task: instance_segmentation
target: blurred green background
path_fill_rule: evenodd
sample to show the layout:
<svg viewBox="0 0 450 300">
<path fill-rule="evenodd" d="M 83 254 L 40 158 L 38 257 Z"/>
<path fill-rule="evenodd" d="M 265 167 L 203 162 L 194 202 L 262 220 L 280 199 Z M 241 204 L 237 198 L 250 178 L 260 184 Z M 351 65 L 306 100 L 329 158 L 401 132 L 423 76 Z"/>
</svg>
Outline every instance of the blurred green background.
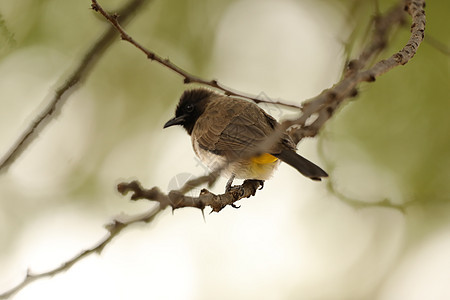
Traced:
<svg viewBox="0 0 450 300">
<path fill-rule="evenodd" d="M 301 153 L 322 165 L 330 173 L 330 179 L 320 184 L 310 183 L 285 165 L 256 197 L 242 201 L 240 210 L 228 208 L 203 220 L 194 208 L 163 212 L 151 225 L 133 226 L 112 242 L 100 256 L 87 258 L 62 275 L 33 283 L 18 294 L 16 299 L 73 299 L 231 299 L 267 298 L 274 299 L 449 299 L 450 260 L 447 254 L 450 249 L 450 119 L 450 67 L 449 56 L 433 44 L 424 42 L 412 61 L 387 73 L 374 82 L 361 85 L 359 96 L 344 105 L 326 125 L 318 139 L 302 141 L 299 147 Z M 79 87 L 66 100 L 61 110 L 7 172 L 0 175 L 0 293 L 18 282 L 29 268 L 37 271 L 52 268 L 93 244 L 104 234 L 103 225 L 119 213 L 140 213 L 154 204 L 142 202 L 132 203 L 115 192 L 115 185 L 122 180 L 138 179 L 147 187 L 176 188 L 177 178 L 204 174 L 205 170 L 195 158 L 187 135 L 179 128 L 162 130 L 163 123 L 172 116 L 178 98 L 186 87 L 178 75 L 149 60 L 135 48 L 117 38 Z M 367 1 L 235 0 L 231 1 L 153 0 L 141 8 L 125 30 L 143 45 L 194 74 L 255 95 L 261 94 L 298 103 L 337 83 L 348 56 L 353 58 L 367 39 L 368 25 L 378 9 L 383 13 L 397 1 Z M 25 127 L 50 99 L 90 47 L 109 26 L 100 15 L 91 10 L 89 1 L 19 0 L 0 2 L 0 154 L 5 153 Z M 449 47 L 450 41 L 447 18 L 450 7 L 449 1 L 430 1 L 426 8 L 427 20 L 426 35 Z M 409 36 L 409 23 L 394 32 L 388 47 L 379 57 L 386 57 L 403 47 Z M 405 210 L 379 206 L 355 207 L 348 202 L 375 203 L 386 199 Z M 296 113 L 264 106 L 275 118 L 283 119 Z M 115 11 L 126 2 L 117 0 L 99 2 L 106 10 Z M 213 190 L 220 192 L 225 184 L 223 179 Z"/>
</svg>

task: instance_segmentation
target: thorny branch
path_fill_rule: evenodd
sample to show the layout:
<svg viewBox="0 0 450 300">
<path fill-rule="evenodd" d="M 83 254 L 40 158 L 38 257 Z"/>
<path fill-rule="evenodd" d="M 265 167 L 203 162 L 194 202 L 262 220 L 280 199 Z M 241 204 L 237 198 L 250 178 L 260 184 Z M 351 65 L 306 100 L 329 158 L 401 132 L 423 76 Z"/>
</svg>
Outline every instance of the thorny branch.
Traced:
<svg viewBox="0 0 450 300">
<path fill-rule="evenodd" d="M 265 148 L 277 140 L 281 133 L 287 130 L 297 144 L 304 137 L 314 137 L 344 100 L 356 96 L 358 84 L 362 82 L 372 82 L 378 77 L 396 66 L 406 64 L 415 54 L 424 37 L 425 23 L 425 0 L 406 0 L 383 16 L 378 16 L 375 23 L 375 27 L 371 41 L 357 59 L 350 61 L 341 81 L 331 88 L 325 90 L 316 97 L 304 102 L 301 108 L 302 113 L 298 119 L 284 121 L 275 132 L 260 147 Z M 194 207 L 202 209 L 209 205 L 213 211 L 220 211 L 224 206 L 231 205 L 242 198 L 252 196 L 260 186 L 260 181 L 247 180 L 240 186 L 234 187 L 222 195 L 216 195 L 204 189 L 198 197 L 189 197 L 184 194 L 197 186 L 206 183 L 210 185 L 217 179 L 219 170 L 215 172 L 189 181 L 179 191 L 171 191 L 167 196 L 156 187 L 146 190 L 136 181 L 118 184 L 118 190 L 122 193 L 133 192 L 131 200 L 146 199 L 153 200 L 159 203 L 158 207 L 144 214 L 131 217 L 116 218 L 105 227 L 108 231 L 106 236 L 95 245 L 50 271 L 37 274 L 28 271 L 23 281 L 5 293 L 0 294 L 0 298 L 8 298 L 31 282 L 43 277 L 52 276 L 68 269 L 84 257 L 93 253 L 101 253 L 105 246 L 125 228 L 131 224 L 139 222 L 151 222 L 156 215 L 168 206 L 174 209 L 185 207 Z M 96 0 L 92 0 L 92 8 L 102 14 L 114 27 L 120 34 L 122 39 L 127 41 L 145 53 L 149 59 L 154 60 L 182 76 L 185 83 L 198 83 L 219 89 L 229 96 L 243 97 L 258 103 L 263 101 L 239 93 L 221 85 L 215 80 L 208 81 L 195 76 L 182 69 L 168 60 L 145 48 L 128 35 L 118 23 L 118 14 L 111 15 L 105 12 Z M 387 59 L 380 61 L 367 69 L 367 63 L 386 47 L 389 31 L 397 24 L 403 23 L 405 18 L 404 9 L 412 17 L 411 34 L 409 41 L 402 49 Z M 93 66 L 88 56 L 96 54 L 110 43 L 108 38 L 106 43 L 96 50 L 92 49 L 80 65 L 78 70 L 56 94 L 55 105 L 51 106 L 42 118 L 44 119 L 53 112 L 60 98 L 84 76 L 89 65 Z M 32 135 L 42 120 L 36 122 L 28 135 Z M 1 162 L 0 168 L 4 167 L 13 157 Z M 18 144 L 17 148 L 21 148 L 28 138 L 26 137 Z M 316 118 L 309 126 L 305 123 L 311 118 Z M 120 12 L 121 22 L 124 18 L 124 13 Z M 14 150 L 12 156 L 17 156 Z M 138 0 L 131 3 L 142 2 Z M 112 34 L 110 29 L 107 34 Z"/>
</svg>

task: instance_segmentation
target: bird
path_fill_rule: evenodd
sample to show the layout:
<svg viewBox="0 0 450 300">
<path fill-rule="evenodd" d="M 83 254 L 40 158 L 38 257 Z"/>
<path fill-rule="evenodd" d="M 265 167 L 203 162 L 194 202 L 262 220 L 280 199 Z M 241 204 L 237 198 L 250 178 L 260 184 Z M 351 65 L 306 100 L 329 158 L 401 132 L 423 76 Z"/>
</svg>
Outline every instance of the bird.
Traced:
<svg viewBox="0 0 450 300">
<path fill-rule="evenodd" d="M 207 88 L 196 88 L 183 91 L 175 111 L 175 116 L 164 124 L 164 129 L 176 125 L 182 126 L 190 136 L 195 154 L 209 169 L 214 170 L 220 169 L 222 175 L 229 178 L 227 186 L 228 189 L 235 178 L 244 179 L 259 180 L 262 184 L 271 177 L 273 172 L 282 161 L 295 168 L 303 175 L 315 181 L 319 181 L 328 175 L 322 168 L 296 153 L 296 145 L 287 133 L 283 133 L 279 139 L 269 149 L 262 151 L 258 149 L 269 136 L 274 133 L 279 123 L 255 103 L 243 99 L 226 96 Z"/>
</svg>

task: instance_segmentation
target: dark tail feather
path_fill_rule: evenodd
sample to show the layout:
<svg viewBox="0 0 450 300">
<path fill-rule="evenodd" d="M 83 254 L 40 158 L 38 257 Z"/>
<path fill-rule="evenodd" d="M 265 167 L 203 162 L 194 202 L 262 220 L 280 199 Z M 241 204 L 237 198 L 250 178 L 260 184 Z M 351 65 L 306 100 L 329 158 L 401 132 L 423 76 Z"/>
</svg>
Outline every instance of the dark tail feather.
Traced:
<svg viewBox="0 0 450 300">
<path fill-rule="evenodd" d="M 293 150 L 282 150 L 282 152 L 278 154 L 272 154 L 275 156 L 290 165 L 296 169 L 302 174 L 310 179 L 320 181 L 322 177 L 328 177 L 328 174 L 322 169 L 318 166 L 298 154 Z"/>
</svg>

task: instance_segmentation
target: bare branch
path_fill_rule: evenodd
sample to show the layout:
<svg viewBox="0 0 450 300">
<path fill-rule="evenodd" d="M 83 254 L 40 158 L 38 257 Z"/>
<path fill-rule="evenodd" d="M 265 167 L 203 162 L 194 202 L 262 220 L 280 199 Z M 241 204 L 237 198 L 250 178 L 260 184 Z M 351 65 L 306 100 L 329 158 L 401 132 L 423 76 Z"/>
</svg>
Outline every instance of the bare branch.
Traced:
<svg viewBox="0 0 450 300">
<path fill-rule="evenodd" d="M 192 74 L 176 65 L 167 58 L 162 57 L 156 53 L 148 49 L 143 46 L 129 35 L 125 31 L 119 23 L 118 18 L 119 14 L 111 14 L 107 12 L 98 4 L 97 0 L 92 0 L 92 9 L 98 12 L 106 18 L 120 34 L 121 39 L 130 43 L 144 53 L 147 57 L 149 59 L 157 62 L 178 74 L 182 76 L 185 84 L 196 83 L 208 86 L 219 90 L 225 93 L 226 95 L 248 99 L 253 101 L 256 103 L 264 103 L 280 105 L 293 108 L 300 109 L 300 106 L 280 101 L 270 101 L 262 99 L 256 97 L 233 89 L 225 86 L 214 79 L 212 80 L 206 80 Z"/>
<path fill-rule="evenodd" d="M 347 77 L 359 70 L 365 67 L 369 61 L 383 50 L 386 46 L 388 42 L 388 38 L 391 30 L 393 29 L 393 25 L 402 24 L 405 20 L 406 16 L 403 9 L 403 5 L 399 4 L 388 11 L 385 15 L 379 15 L 378 13 L 374 19 L 374 27 L 370 41 L 362 51 L 358 58 L 350 61 L 347 66 L 347 71 L 344 75 Z"/>
<path fill-rule="evenodd" d="M 421 0 L 414 1 L 410 0 L 406 0 L 403 5 L 399 5 L 394 8 L 384 16 L 379 16 L 377 20 L 371 43 L 365 48 L 359 58 L 350 62 L 348 67 L 349 69 L 342 80 L 333 87 L 324 91 L 319 95 L 305 102 L 303 106 L 303 114 L 296 120 L 288 123 L 294 125 L 299 125 L 299 127 L 291 128 L 289 133 L 297 144 L 304 137 L 315 137 L 328 119 L 329 119 L 344 100 L 357 95 L 357 86 L 362 82 L 373 82 L 378 77 L 397 66 L 406 64 L 415 54 L 424 37 L 425 25 L 426 20 L 424 11 L 425 1 Z M 370 59 L 385 48 L 388 34 L 393 25 L 403 23 L 405 9 L 412 18 L 411 35 L 407 43 L 402 49 L 385 60 L 381 60 L 366 70 L 362 70 Z M 307 119 L 316 114 L 320 115 L 311 125 L 305 126 Z"/>
<path fill-rule="evenodd" d="M 212 212 L 218 212 L 228 205 L 234 206 L 235 202 L 244 198 L 248 198 L 255 195 L 256 191 L 263 186 L 261 180 L 245 180 L 242 185 L 234 186 L 223 194 L 216 195 L 203 188 L 198 197 L 192 197 L 186 196 L 178 190 L 170 191 L 167 195 L 161 192 L 157 186 L 150 189 L 144 189 L 138 181 L 133 181 L 129 183 L 122 183 L 118 185 L 118 191 L 124 195 L 131 191 L 132 193 L 131 200 L 147 199 L 155 201 L 160 204 L 161 209 L 165 209 L 169 205 L 173 210 L 185 207 L 191 207 L 198 208 L 202 210 L 208 206 L 212 208 Z"/>
<path fill-rule="evenodd" d="M 103 54 L 113 42 L 117 34 L 114 28 L 108 28 L 92 47 L 88 50 L 79 64 L 73 72 L 55 92 L 51 100 L 22 133 L 14 144 L 0 160 L 0 172 L 5 172 L 9 167 L 23 152 L 32 141 L 37 137 L 39 132 L 43 130 L 50 120 L 52 116 L 55 117 L 55 112 L 59 112 L 62 106 L 67 99 L 70 93 L 74 91 L 79 83 L 87 78 L 91 69 L 93 68 Z M 121 22 L 125 23 L 129 21 L 131 17 L 137 10 L 150 0 L 133 0 L 120 9 Z"/>
</svg>

